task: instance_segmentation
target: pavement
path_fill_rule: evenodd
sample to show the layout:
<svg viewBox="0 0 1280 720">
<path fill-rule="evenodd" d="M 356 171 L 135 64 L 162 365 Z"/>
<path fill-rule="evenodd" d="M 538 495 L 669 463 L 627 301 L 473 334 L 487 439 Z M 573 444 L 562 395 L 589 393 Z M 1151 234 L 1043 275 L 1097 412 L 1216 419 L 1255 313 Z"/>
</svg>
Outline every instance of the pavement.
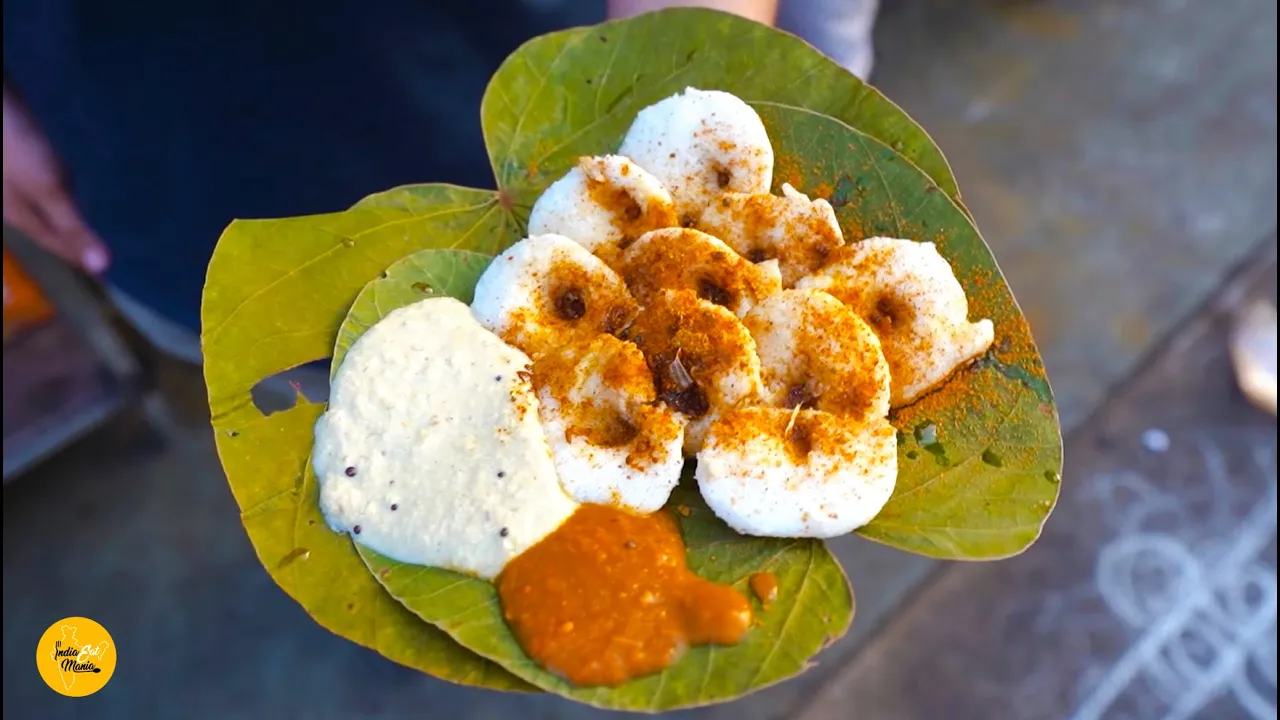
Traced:
<svg viewBox="0 0 1280 720">
<path fill-rule="evenodd" d="M 1155 625 L 1168 631 L 1167 607 L 1148 599 L 1110 606 L 1095 578 L 1099 556 L 1127 538 L 1150 535 L 1141 506 L 1126 516 L 1095 494 L 1108 476 L 1159 489 L 1152 504 L 1189 517 L 1183 535 L 1157 525 L 1159 542 L 1197 560 L 1194 568 L 1214 567 L 1249 527 L 1250 509 L 1270 507 L 1271 544 L 1248 558 L 1245 569 L 1274 567 L 1274 423 L 1234 396 L 1216 318 L 1223 288 L 1241 288 L 1241 269 L 1256 265 L 1274 278 L 1276 211 L 1276 4 L 1262 0 L 1226 4 L 1165 0 L 1002 1 L 902 0 L 885 5 L 877 31 L 877 84 L 932 133 L 951 160 L 969 205 L 1034 327 L 1069 436 L 1063 500 L 1039 546 L 1018 560 L 990 565 L 941 565 L 850 538 L 832 544 L 860 592 L 854 629 L 802 677 L 731 704 L 676 715 L 733 720 L 973 717 L 1152 717 L 1166 707 L 1191 708 L 1206 718 L 1252 717 L 1224 682 L 1191 684 L 1200 694 L 1188 701 L 1146 681 L 1152 655 L 1128 655 Z M 161 377 L 178 420 L 161 440 L 135 417 L 88 438 L 4 489 L 4 713 L 5 717 L 210 718 L 370 717 L 585 718 L 605 714 L 551 698 L 506 695 L 456 687 L 401 668 L 320 629 L 267 576 L 252 553 L 213 452 L 198 372 L 161 362 Z M 31 648 L 50 621 L 85 614 L 109 628 L 120 645 L 120 664 L 110 685 L 88 700 L 68 702 L 44 688 L 31 665 Z M 1222 651 L 1265 660 L 1249 677 L 1268 674 L 1265 651 L 1237 643 Z M 1227 511 L 1210 507 L 1218 492 L 1222 487 Z M 1274 718 L 1274 645 L 1269 663 Z M 1208 468 L 1221 455 L 1226 471 Z"/>
</svg>

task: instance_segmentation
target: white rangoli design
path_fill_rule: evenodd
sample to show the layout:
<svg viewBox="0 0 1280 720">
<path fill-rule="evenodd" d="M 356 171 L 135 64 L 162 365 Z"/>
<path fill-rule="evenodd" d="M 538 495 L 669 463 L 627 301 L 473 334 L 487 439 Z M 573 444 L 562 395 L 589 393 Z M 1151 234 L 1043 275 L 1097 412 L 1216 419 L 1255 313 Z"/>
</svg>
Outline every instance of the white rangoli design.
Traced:
<svg viewBox="0 0 1280 720">
<path fill-rule="evenodd" d="M 1121 657 L 1084 689 L 1073 720 L 1100 720 L 1126 714 L 1116 707 L 1118 698 L 1136 691 L 1148 696 L 1141 716 L 1180 720 L 1191 718 L 1224 693 L 1230 693 L 1246 715 L 1257 720 L 1276 719 L 1277 573 L 1264 554 L 1276 541 L 1277 503 L 1274 447 L 1256 447 L 1253 460 L 1268 479 L 1266 495 L 1242 520 L 1233 520 L 1228 506 L 1233 495 L 1238 496 L 1221 451 L 1207 442 L 1201 445 L 1212 509 L 1208 518 L 1194 523 L 1196 532 L 1179 531 L 1192 526 L 1175 522 L 1187 509 L 1178 497 L 1162 491 L 1136 472 L 1120 472 L 1096 479 L 1106 509 L 1128 505 L 1116 524 L 1120 534 L 1102 549 L 1095 564 L 1095 587 L 1107 608 L 1138 635 Z M 1175 518 L 1174 528 L 1155 530 L 1150 527 L 1154 518 Z M 1118 499 L 1123 492 L 1136 498 L 1123 504 Z"/>
</svg>

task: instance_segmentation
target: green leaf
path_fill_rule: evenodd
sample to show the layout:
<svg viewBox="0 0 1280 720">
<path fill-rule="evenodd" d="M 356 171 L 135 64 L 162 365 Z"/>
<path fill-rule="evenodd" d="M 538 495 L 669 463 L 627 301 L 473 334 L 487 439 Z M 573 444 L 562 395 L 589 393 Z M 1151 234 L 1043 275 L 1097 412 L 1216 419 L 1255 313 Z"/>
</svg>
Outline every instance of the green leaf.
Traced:
<svg viewBox="0 0 1280 720">
<path fill-rule="evenodd" d="M 739 645 L 693 647 L 665 671 L 609 688 L 578 688 L 539 667 L 525 655 L 504 620 L 494 584 L 439 569 L 400 564 L 362 547 L 365 560 L 391 594 L 421 617 L 443 629 L 469 649 L 500 664 L 511 673 L 543 689 L 599 708 L 653 712 L 724 702 L 794 676 L 807 669 L 811 656 L 846 632 L 853 615 L 853 593 L 839 565 L 821 541 L 754 538 L 738 535 L 711 514 L 688 474 L 673 496 L 666 511 L 675 511 L 687 545 L 690 569 L 706 579 L 732 585 L 749 596 L 748 579 L 756 572 L 773 572 L 779 583 L 777 600 L 765 611 L 756 605 L 758 623 Z"/>
<path fill-rule="evenodd" d="M 298 365 L 330 356 L 336 331 L 357 293 L 393 262 L 417 250 L 428 248 L 455 248 L 493 254 L 518 239 L 518 232 L 492 192 L 429 184 L 377 194 L 344 212 L 278 220 L 234 221 L 224 232 L 211 259 L 202 306 L 202 344 L 213 419 L 249 401 L 249 389 L 262 379 Z"/>
<path fill-rule="evenodd" d="M 972 318 L 991 317 L 996 327 L 996 345 L 986 358 L 953 376 L 944 386 L 890 418 L 900 431 L 899 481 L 890 502 L 871 524 L 857 531 L 863 536 L 908 551 L 940 558 L 968 560 L 1003 558 L 1023 551 L 1035 541 L 1057 498 L 1062 458 L 1061 434 L 1051 391 L 1028 326 L 986 244 L 965 214 L 925 173 L 885 145 L 837 120 L 801 109 L 772 104 L 757 104 L 780 160 L 775 179 L 832 202 L 847 237 L 887 236 L 935 242 L 966 290 Z"/>
<path fill-rule="evenodd" d="M 323 406 L 305 402 L 266 417 L 254 407 L 249 390 L 261 379 L 332 353 L 339 325 L 359 292 L 398 259 L 423 248 L 458 248 L 489 254 L 514 241 L 515 233 L 492 193 L 444 186 L 416 186 L 374 195 L 346 212 L 284 220 L 236 221 L 222 234 L 210 265 L 202 310 L 205 371 L 219 456 L 258 557 L 277 583 L 323 627 L 400 663 L 453 682 L 507 690 L 534 690 L 526 683 L 459 646 L 447 634 L 417 618 L 388 595 L 367 570 L 350 541 L 324 526 L 308 468 L 313 426 Z M 465 259 L 458 264 L 457 279 L 477 261 Z"/>
<path fill-rule="evenodd" d="M 432 296 L 452 296 L 470 305 L 477 281 L 492 259 L 492 255 L 464 250 L 447 250 L 429 249 L 417 252 L 393 263 L 380 278 L 368 284 L 357 297 L 339 331 L 331 365 L 330 379 L 351 346 L 366 331 L 393 310 Z"/>
<path fill-rule="evenodd" d="M 441 569 L 398 563 L 356 544 L 368 567 L 393 596 L 424 620 L 444 630 L 466 648 L 497 663 L 517 677 L 540 688 L 596 706 L 615 709 L 657 711 L 726 701 L 803 672 L 814 653 L 846 632 L 853 613 L 853 594 L 838 563 L 821 541 L 764 539 L 738 535 L 716 518 L 705 504 L 688 476 L 667 505 L 681 523 L 691 569 L 706 579 L 733 585 L 745 593 L 752 573 L 773 572 L 779 580 L 779 597 L 738 647 L 696 648 L 664 672 L 611 688 L 576 688 L 535 665 L 523 652 L 505 622 L 493 583 Z M 479 254 L 453 250 L 422 250 L 392 265 L 385 275 L 360 292 L 338 334 L 334 368 L 363 332 L 393 310 L 425 298 L 421 285 L 427 283 L 437 292 L 468 301 L 488 258 Z M 316 503 L 315 478 L 308 472 L 302 494 Z"/>
<path fill-rule="evenodd" d="M 958 188 L 945 158 L 927 134 L 896 105 L 805 42 L 788 34 L 729 14 L 704 9 L 674 8 L 597 26 L 553 33 L 530 40 L 507 58 L 489 83 L 481 107 L 482 127 L 499 188 L 523 218 L 543 188 L 568 171 L 578 157 L 614 151 L 639 109 L 689 87 L 730 91 L 747 101 L 771 101 L 810 109 L 839 119 L 894 148 L 925 171 L 944 192 L 958 200 Z"/>
</svg>

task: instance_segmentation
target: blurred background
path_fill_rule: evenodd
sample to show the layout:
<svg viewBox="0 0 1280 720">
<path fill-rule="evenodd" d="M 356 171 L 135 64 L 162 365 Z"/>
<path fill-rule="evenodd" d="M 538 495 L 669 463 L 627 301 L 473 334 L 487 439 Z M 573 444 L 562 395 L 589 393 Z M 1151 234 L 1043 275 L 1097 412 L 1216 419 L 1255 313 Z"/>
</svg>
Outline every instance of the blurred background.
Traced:
<svg viewBox="0 0 1280 720">
<path fill-rule="evenodd" d="M 928 129 L 952 163 L 963 193 L 1034 329 L 1059 402 L 1067 450 L 1061 500 L 1040 543 L 1022 557 L 995 564 L 939 564 L 847 537 L 832 544 L 859 592 L 853 631 L 823 653 L 810 673 L 735 703 L 678 715 L 743 720 L 878 718 L 1276 718 L 1276 348 L 1277 10 L 1275 1 L 1109 0 L 900 0 L 884 4 L 874 25 L 874 70 L 865 36 L 872 13 L 849 12 L 859 1 L 815 3 L 789 16 L 784 0 L 783 22 L 862 74 Z M 100 236 L 115 271 L 144 291 L 182 276 L 151 236 L 120 237 L 126 219 L 101 209 L 138 190 L 152 135 L 128 133 L 129 152 L 102 153 L 95 166 L 71 135 L 96 126 L 90 94 L 58 114 L 60 87 L 30 87 L 59 78 L 91 83 L 94 74 L 64 71 L 32 34 L 52 30 L 82 67 L 96 67 L 94 37 L 131 30 L 103 8 L 71 14 L 72 3 L 5 3 L 4 460 L 4 716 L 18 718 L 340 718 L 363 717 L 587 718 L 607 714 L 547 697 L 512 696 L 460 688 L 412 672 L 320 629 L 273 583 L 252 552 L 214 453 L 200 372 L 103 288 L 86 250 Z M 120 647 L 113 681 L 91 698 L 73 702 L 49 692 L 32 667 L 31 650 L 50 622 L 79 614 L 104 624 Z M 25 208 L 15 132 L 37 121 L 65 162 L 88 229 L 73 246 L 54 247 L 31 236 L 72 222 Z M 454 105 L 474 108 L 484 81 L 508 50 L 535 32 L 602 19 L 604 7 L 542 1 L 524 3 L 525 34 L 495 33 L 494 47 L 464 71 L 450 67 Z M 137 113 L 164 114 L 165 98 L 151 86 L 126 99 Z M 439 179 L 395 173 L 314 212 L 402 182 Z M 33 112 L 11 117 L 10 81 Z M 164 205 L 171 195 L 151 186 L 149 202 Z M 174 201 L 175 218 L 201 211 Z M 115 115 L 103 127 L 127 125 L 128 115 Z M 455 123 L 474 125 L 469 109 Z M 103 77 L 119 71 L 105 58 Z"/>
</svg>

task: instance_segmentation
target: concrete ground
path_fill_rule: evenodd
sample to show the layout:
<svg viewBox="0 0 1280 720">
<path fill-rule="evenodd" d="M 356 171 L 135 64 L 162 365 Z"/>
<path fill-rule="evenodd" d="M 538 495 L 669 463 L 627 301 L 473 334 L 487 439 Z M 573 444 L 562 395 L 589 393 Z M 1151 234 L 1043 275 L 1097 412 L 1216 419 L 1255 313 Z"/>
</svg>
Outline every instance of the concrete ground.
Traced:
<svg viewBox="0 0 1280 720">
<path fill-rule="evenodd" d="M 1075 429 L 1123 386 L 1142 358 L 1175 330 L 1276 227 L 1276 4 L 1266 0 L 1214 3 L 1162 0 L 997 1 L 903 0 L 886 4 L 877 31 L 879 55 L 875 82 L 932 132 L 955 166 L 965 196 L 1034 327 L 1058 396 L 1066 430 Z M 471 717 L 576 718 L 600 714 L 550 698 L 509 696 L 454 687 L 403 669 L 320 629 L 273 584 L 252 555 L 202 422 L 199 374 L 169 366 L 163 374 L 182 422 L 165 444 L 148 439 L 136 423 L 98 433 L 4 489 L 4 715 L 14 717 L 225 718 Z M 807 707 L 805 718 L 907 717 L 866 678 L 877 677 L 894 691 L 929 693 L 929 683 L 889 685 L 895 675 L 865 676 L 860 651 L 898 633 L 931 643 L 930 636 L 895 629 L 894 612 L 929 600 L 921 585 L 936 565 L 849 538 L 833 545 L 859 589 L 858 617 L 849 636 L 823 654 L 820 665 L 805 676 L 731 705 L 682 714 L 748 720 L 794 716 Z M 70 702 L 51 693 L 35 675 L 30 651 L 49 622 L 68 615 L 88 615 L 109 628 L 120 646 L 120 664 L 109 686 L 88 700 Z M 1075 511 L 1066 505 L 1052 523 L 1067 528 Z M 940 672 L 916 657 L 903 671 Z M 1067 468 L 1080 461 L 1081 443 L 1071 442 Z"/>
</svg>

